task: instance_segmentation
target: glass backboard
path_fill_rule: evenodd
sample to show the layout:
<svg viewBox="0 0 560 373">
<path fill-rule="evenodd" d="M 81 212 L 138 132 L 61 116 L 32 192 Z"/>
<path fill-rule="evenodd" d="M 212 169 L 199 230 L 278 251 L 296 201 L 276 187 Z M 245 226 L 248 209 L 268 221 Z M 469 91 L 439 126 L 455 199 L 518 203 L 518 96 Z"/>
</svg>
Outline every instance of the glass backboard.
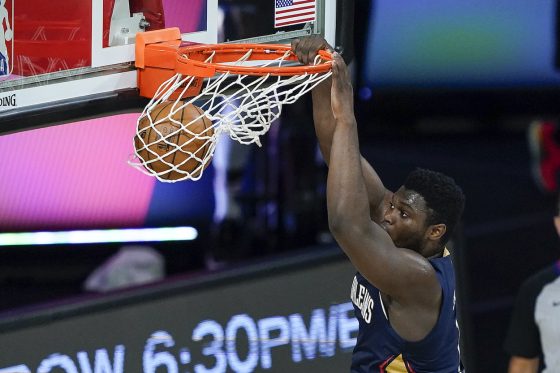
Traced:
<svg viewBox="0 0 560 373">
<path fill-rule="evenodd" d="M 175 27 L 181 30 L 183 41 L 196 43 L 239 42 L 285 42 L 295 37 L 313 33 L 320 33 L 333 43 L 336 30 L 336 0 L 94 0 L 52 0 L 48 2 L 37 0 L 0 0 L 0 124 L 0 134 L 41 126 L 65 119 L 64 112 L 70 118 L 77 114 L 98 115 L 93 109 L 90 114 L 75 108 L 108 100 L 115 103 L 115 99 L 124 95 L 130 100 L 137 87 L 137 74 L 134 67 L 135 53 L 135 36 L 139 32 Z M 50 113 L 53 118 L 48 119 L 43 113 Z M 121 107 L 137 105 L 129 102 Z M 31 113 L 39 113 L 30 121 Z M 60 118 L 52 113 L 62 113 Z M 102 104 L 98 109 L 104 111 Z"/>
</svg>

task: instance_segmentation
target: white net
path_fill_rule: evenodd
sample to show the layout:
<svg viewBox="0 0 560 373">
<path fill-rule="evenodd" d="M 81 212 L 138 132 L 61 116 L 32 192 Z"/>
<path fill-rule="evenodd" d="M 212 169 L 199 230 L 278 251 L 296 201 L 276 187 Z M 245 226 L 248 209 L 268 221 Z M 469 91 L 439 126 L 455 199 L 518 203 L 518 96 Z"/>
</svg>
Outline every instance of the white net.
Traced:
<svg viewBox="0 0 560 373">
<path fill-rule="evenodd" d="M 164 182 L 174 182 L 187 179 L 196 180 L 201 178 L 204 170 L 210 163 L 217 143 L 222 135 L 226 134 L 234 140 L 242 144 L 256 144 L 261 147 L 261 138 L 280 115 L 284 104 L 291 104 L 331 75 L 331 70 L 324 73 L 304 73 L 287 76 L 268 75 L 256 76 L 217 71 L 216 75 L 203 81 L 200 93 L 193 97 L 188 97 L 188 91 L 192 86 L 200 83 L 200 79 L 192 76 L 176 74 L 161 85 L 138 119 L 137 131 L 134 142 L 136 150 L 129 163 L 148 175 L 153 176 Z M 239 66 L 278 67 L 293 65 L 293 61 L 287 61 L 290 51 L 273 60 L 257 61 L 251 59 L 251 49 L 239 60 L 226 64 Z M 211 54 L 205 62 L 212 63 L 215 54 Z M 319 55 L 315 60 L 315 64 L 321 63 Z"/>
</svg>

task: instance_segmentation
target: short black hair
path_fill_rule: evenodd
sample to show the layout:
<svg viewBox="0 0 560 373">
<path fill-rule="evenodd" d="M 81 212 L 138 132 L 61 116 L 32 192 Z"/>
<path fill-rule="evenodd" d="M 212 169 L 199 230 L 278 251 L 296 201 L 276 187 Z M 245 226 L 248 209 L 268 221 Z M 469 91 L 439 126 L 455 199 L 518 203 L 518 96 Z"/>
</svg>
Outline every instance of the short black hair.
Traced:
<svg viewBox="0 0 560 373">
<path fill-rule="evenodd" d="M 403 186 L 407 189 L 412 190 L 420 194 L 426 202 L 427 206 L 433 212 L 428 214 L 427 225 L 439 224 L 444 223 L 447 228 L 446 232 L 441 239 L 441 243 L 444 244 L 448 241 L 463 212 L 465 201 L 465 196 L 461 188 L 456 184 L 454 179 L 439 172 L 420 168 L 417 168 L 408 175 Z"/>
</svg>

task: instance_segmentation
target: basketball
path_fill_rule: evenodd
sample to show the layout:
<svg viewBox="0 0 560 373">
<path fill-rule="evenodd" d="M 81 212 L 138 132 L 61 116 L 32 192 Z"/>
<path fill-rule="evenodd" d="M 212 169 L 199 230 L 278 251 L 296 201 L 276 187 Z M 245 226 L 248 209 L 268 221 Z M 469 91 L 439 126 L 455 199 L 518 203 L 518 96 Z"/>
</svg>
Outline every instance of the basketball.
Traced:
<svg viewBox="0 0 560 373">
<path fill-rule="evenodd" d="M 175 102 L 168 101 L 158 104 L 150 111 L 139 118 L 136 135 L 134 141 L 136 152 L 146 168 L 151 172 L 157 173 L 160 178 L 166 180 L 177 180 L 182 179 L 189 175 L 193 178 L 198 178 L 210 162 L 201 167 L 201 163 L 207 156 L 211 148 L 209 138 L 215 133 L 211 122 L 204 114 L 202 109 L 192 104 L 187 104 L 172 114 Z M 173 167 L 177 165 L 177 171 Z"/>
</svg>

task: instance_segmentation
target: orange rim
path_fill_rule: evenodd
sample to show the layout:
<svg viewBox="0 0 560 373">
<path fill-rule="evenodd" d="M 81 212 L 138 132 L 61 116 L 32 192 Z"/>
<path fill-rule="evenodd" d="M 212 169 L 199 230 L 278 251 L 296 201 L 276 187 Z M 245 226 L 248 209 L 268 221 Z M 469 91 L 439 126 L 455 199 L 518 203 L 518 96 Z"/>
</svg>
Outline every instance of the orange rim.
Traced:
<svg viewBox="0 0 560 373">
<path fill-rule="evenodd" d="M 297 61 L 297 56 L 291 52 L 291 47 L 278 44 L 212 44 L 210 45 L 196 45 L 178 48 L 176 71 L 184 75 L 200 77 L 212 77 L 218 72 L 228 72 L 234 74 L 260 76 L 265 75 L 286 76 L 325 73 L 331 70 L 332 55 L 327 51 L 321 49 L 318 53 L 322 59 L 317 65 L 283 66 L 266 67 L 258 66 L 245 66 L 227 65 L 223 63 L 239 61 L 250 49 L 252 52 L 247 61 L 271 61 L 283 56 L 290 50 L 289 56 L 283 61 Z M 214 53 L 213 62 L 203 62 Z"/>
</svg>

